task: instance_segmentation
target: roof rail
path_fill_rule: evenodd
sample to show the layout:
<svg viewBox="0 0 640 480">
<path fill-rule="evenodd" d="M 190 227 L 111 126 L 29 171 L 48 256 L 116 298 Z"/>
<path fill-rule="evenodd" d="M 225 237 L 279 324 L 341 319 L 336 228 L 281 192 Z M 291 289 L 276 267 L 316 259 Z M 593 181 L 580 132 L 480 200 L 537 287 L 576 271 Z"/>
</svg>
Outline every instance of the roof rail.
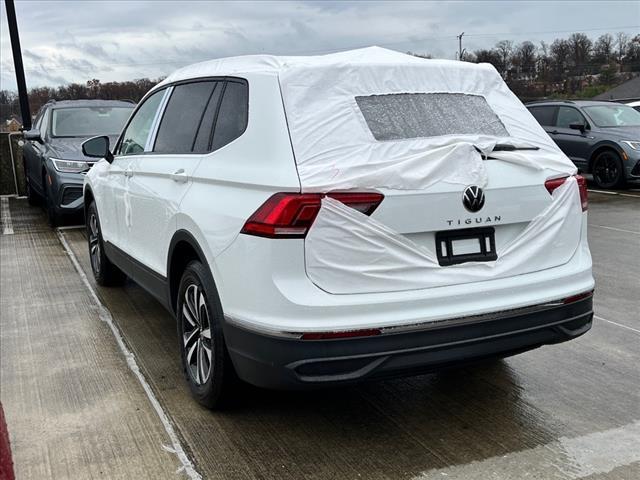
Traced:
<svg viewBox="0 0 640 480">
<path fill-rule="evenodd" d="M 575 104 L 575 100 L 555 99 L 539 99 L 541 100 L 537 100 L 526 102 L 525 105 L 530 105 L 540 103 L 554 102 L 561 103 Z"/>
</svg>

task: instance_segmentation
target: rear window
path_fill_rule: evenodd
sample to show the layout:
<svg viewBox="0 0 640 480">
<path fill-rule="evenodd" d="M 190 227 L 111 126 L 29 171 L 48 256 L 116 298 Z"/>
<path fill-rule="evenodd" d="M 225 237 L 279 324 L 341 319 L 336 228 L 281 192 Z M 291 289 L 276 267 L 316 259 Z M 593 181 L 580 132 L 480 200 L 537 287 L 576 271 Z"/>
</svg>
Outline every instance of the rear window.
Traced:
<svg viewBox="0 0 640 480">
<path fill-rule="evenodd" d="M 500 137 L 507 137 L 509 134 L 501 121 L 482 96 L 453 93 L 404 93 L 380 95 L 360 96 L 355 97 L 358 106 L 374 138 L 379 141 L 398 140 L 449 135 L 484 135 Z"/>
<path fill-rule="evenodd" d="M 540 125 L 545 126 L 554 126 L 554 118 L 556 107 L 552 106 L 540 106 L 538 107 L 530 107 L 529 110 L 532 115 L 533 115 Z"/>
</svg>

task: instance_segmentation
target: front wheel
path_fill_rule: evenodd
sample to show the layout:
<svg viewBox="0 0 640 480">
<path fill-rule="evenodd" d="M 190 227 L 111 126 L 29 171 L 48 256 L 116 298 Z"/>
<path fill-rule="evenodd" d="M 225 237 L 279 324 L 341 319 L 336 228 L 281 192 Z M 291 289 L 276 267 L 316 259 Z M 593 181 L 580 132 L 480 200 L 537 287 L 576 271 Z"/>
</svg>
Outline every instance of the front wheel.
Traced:
<svg viewBox="0 0 640 480">
<path fill-rule="evenodd" d="M 178 333 L 183 369 L 192 394 L 199 403 L 210 409 L 222 407 L 227 403 L 230 391 L 235 378 L 234 370 L 227 352 L 224 340 L 222 326 L 222 309 L 214 283 L 206 267 L 200 261 L 192 261 L 187 266 L 182 276 L 178 293 L 177 314 Z"/>
<path fill-rule="evenodd" d="M 44 206 L 47 216 L 47 220 L 50 227 L 54 228 L 59 225 L 61 220 L 60 216 L 57 212 L 54 199 L 53 194 L 45 176 L 43 182 L 45 194 L 44 202 Z"/>
<path fill-rule="evenodd" d="M 607 150 L 598 154 L 594 160 L 592 171 L 594 181 L 599 188 L 607 189 L 616 188 L 620 188 L 624 186 L 624 176 L 623 165 L 620 156 L 615 152 L 611 150 Z"/>
<path fill-rule="evenodd" d="M 28 170 L 27 170 L 25 166 L 25 173 L 26 193 L 28 204 L 31 206 L 36 206 L 40 204 L 41 199 L 39 195 L 35 191 L 32 186 Z"/>
<path fill-rule="evenodd" d="M 126 278 L 125 274 L 109 260 L 105 253 L 103 240 L 101 235 L 99 218 L 95 202 L 92 201 L 87 211 L 87 220 L 86 224 L 90 261 L 93 274 L 97 284 L 103 286 L 120 286 L 125 282 Z"/>
</svg>

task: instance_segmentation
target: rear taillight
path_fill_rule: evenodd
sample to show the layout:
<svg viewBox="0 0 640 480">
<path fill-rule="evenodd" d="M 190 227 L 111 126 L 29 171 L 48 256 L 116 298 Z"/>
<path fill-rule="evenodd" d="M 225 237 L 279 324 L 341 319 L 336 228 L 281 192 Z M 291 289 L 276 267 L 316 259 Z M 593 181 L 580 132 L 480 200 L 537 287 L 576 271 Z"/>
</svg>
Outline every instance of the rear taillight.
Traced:
<svg viewBox="0 0 640 480">
<path fill-rule="evenodd" d="M 594 291 L 592 288 L 592 290 L 568 297 L 564 298 L 563 301 L 564 304 L 568 304 L 583 300 L 590 297 L 594 295 Z"/>
<path fill-rule="evenodd" d="M 321 194 L 277 193 L 270 197 L 248 220 L 240 233 L 271 238 L 304 238 L 315 218 L 321 206 L 321 201 L 323 197 L 327 196 L 337 200 L 367 215 L 372 214 L 384 198 L 383 194 L 375 193 L 337 193 Z"/>
<path fill-rule="evenodd" d="M 582 211 L 587 211 L 588 207 L 588 198 L 587 185 L 586 181 L 584 177 L 580 175 L 575 175 L 576 180 L 579 188 Z M 545 186 L 550 194 L 557 188 L 561 186 L 565 182 L 568 177 L 561 177 L 563 178 L 550 179 L 545 182 Z"/>
</svg>

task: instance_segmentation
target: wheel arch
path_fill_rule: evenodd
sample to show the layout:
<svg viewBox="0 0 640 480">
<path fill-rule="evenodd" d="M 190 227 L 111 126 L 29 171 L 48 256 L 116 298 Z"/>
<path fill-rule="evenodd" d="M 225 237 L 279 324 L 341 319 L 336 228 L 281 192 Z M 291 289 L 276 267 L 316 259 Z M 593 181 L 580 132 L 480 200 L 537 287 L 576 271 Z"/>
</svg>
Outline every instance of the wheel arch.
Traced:
<svg viewBox="0 0 640 480">
<path fill-rule="evenodd" d="M 206 255 L 193 235 L 185 230 L 177 230 L 173 236 L 169 246 L 167 262 L 167 284 L 169 299 L 169 305 L 174 313 L 176 312 L 177 304 L 178 291 L 182 274 L 188 263 L 194 260 L 200 261 L 208 270 L 215 284 L 212 271 L 208 264 Z"/>
<path fill-rule="evenodd" d="M 89 206 L 90 206 L 91 202 L 93 202 L 95 197 L 90 186 L 89 185 L 85 185 L 83 195 L 83 206 L 85 221 L 86 221 Z"/>
</svg>

